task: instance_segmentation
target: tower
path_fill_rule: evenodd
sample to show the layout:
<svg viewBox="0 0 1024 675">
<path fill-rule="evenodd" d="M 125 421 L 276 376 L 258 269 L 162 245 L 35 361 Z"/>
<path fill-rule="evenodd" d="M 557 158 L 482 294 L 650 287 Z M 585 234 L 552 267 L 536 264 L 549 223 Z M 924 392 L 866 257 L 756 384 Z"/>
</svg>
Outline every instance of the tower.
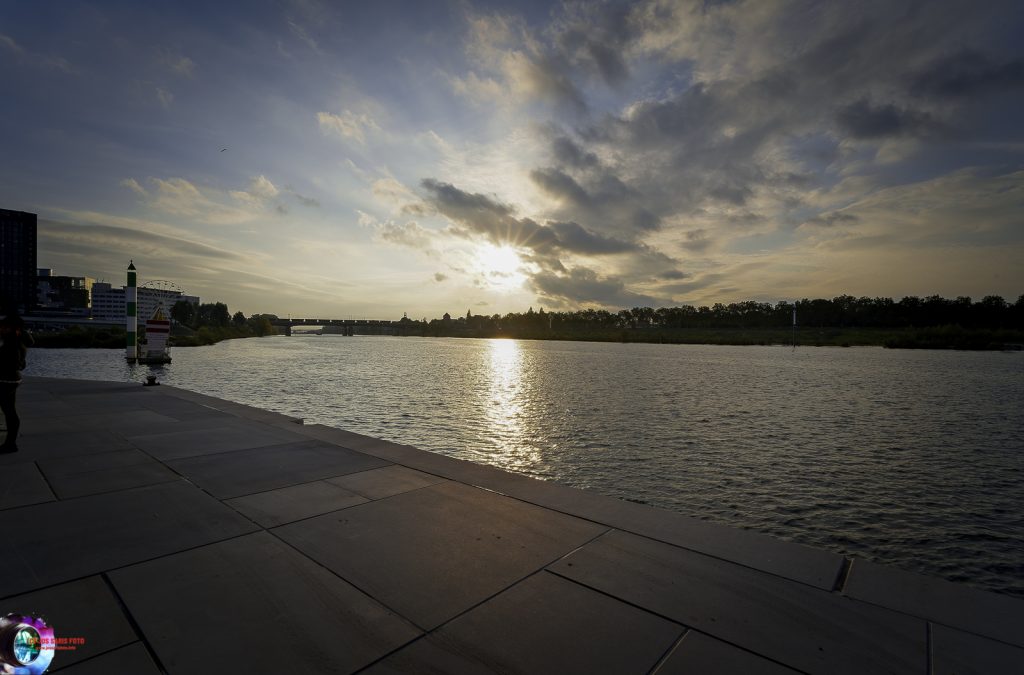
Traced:
<svg viewBox="0 0 1024 675">
<path fill-rule="evenodd" d="M 125 290 L 126 328 L 126 358 L 129 363 L 135 363 L 137 358 L 137 279 L 136 268 L 131 260 L 127 270 L 127 284 Z"/>
</svg>

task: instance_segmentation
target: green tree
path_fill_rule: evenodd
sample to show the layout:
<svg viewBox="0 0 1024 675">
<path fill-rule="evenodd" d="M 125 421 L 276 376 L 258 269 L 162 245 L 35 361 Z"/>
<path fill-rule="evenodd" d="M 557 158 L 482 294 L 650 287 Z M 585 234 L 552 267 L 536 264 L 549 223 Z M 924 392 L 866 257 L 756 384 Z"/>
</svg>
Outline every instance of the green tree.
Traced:
<svg viewBox="0 0 1024 675">
<path fill-rule="evenodd" d="M 196 306 L 191 302 L 183 300 L 179 300 L 173 306 L 171 310 L 171 318 L 178 323 L 188 326 L 192 326 L 196 318 Z"/>
</svg>

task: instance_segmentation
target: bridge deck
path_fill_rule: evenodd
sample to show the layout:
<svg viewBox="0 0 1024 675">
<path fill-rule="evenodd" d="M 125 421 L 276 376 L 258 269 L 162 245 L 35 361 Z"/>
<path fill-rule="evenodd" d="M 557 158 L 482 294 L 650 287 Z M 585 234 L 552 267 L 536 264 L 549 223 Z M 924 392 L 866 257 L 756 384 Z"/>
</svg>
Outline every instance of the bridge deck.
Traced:
<svg viewBox="0 0 1024 675">
<path fill-rule="evenodd" d="M 58 650 L 52 669 L 62 673 L 371 672 L 666 673 L 1011 673 L 1024 662 L 1024 602 L 786 542 L 524 477 L 340 430 L 299 424 L 287 417 L 172 388 L 38 378 L 27 380 L 18 393 L 24 432 L 17 455 L 0 455 L 0 526 L 8 538 L 0 564 L 0 612 L 43 613 L 60 636 L 85 639 L 74 651 Z"/>
</svg>

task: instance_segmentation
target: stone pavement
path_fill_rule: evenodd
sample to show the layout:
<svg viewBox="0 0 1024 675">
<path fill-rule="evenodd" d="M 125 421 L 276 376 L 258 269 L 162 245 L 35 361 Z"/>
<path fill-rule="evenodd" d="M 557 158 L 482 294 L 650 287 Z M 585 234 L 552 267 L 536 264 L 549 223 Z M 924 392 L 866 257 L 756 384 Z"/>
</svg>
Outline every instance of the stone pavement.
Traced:
<svg viewBox="0 0 1024 675">
<path fill-rule="evenodd" d="M 19 454 L 0 456 L 0 529 L 6 539 L 0 559 L 0 611 L 44 615 L 59 635 L 85 639 L 75 651 L 58 651 L 50 670 L 68 675 L 95 673 L 613 673 L 1024 673 L 1024 602 L 643 506 L 541 481 L 169 387 L 29 377 L 18 392 L 23 428 Z"/>
</svg>

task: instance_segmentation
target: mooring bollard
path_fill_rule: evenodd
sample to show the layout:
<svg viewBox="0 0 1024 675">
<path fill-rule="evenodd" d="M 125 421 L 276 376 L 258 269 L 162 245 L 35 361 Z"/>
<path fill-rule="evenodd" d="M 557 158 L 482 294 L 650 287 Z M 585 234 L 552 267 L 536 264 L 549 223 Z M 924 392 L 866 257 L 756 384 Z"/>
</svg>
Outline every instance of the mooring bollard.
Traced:
<svg viewBox="0 0 1024 675">
<path fill-rule="evenodd" d="M 157 375 L 148 375 L 146 379 L 147 381 L 143 383 L 143 386 L 159 386 L 160 383 L 157 380 Z"/>
</svg>

